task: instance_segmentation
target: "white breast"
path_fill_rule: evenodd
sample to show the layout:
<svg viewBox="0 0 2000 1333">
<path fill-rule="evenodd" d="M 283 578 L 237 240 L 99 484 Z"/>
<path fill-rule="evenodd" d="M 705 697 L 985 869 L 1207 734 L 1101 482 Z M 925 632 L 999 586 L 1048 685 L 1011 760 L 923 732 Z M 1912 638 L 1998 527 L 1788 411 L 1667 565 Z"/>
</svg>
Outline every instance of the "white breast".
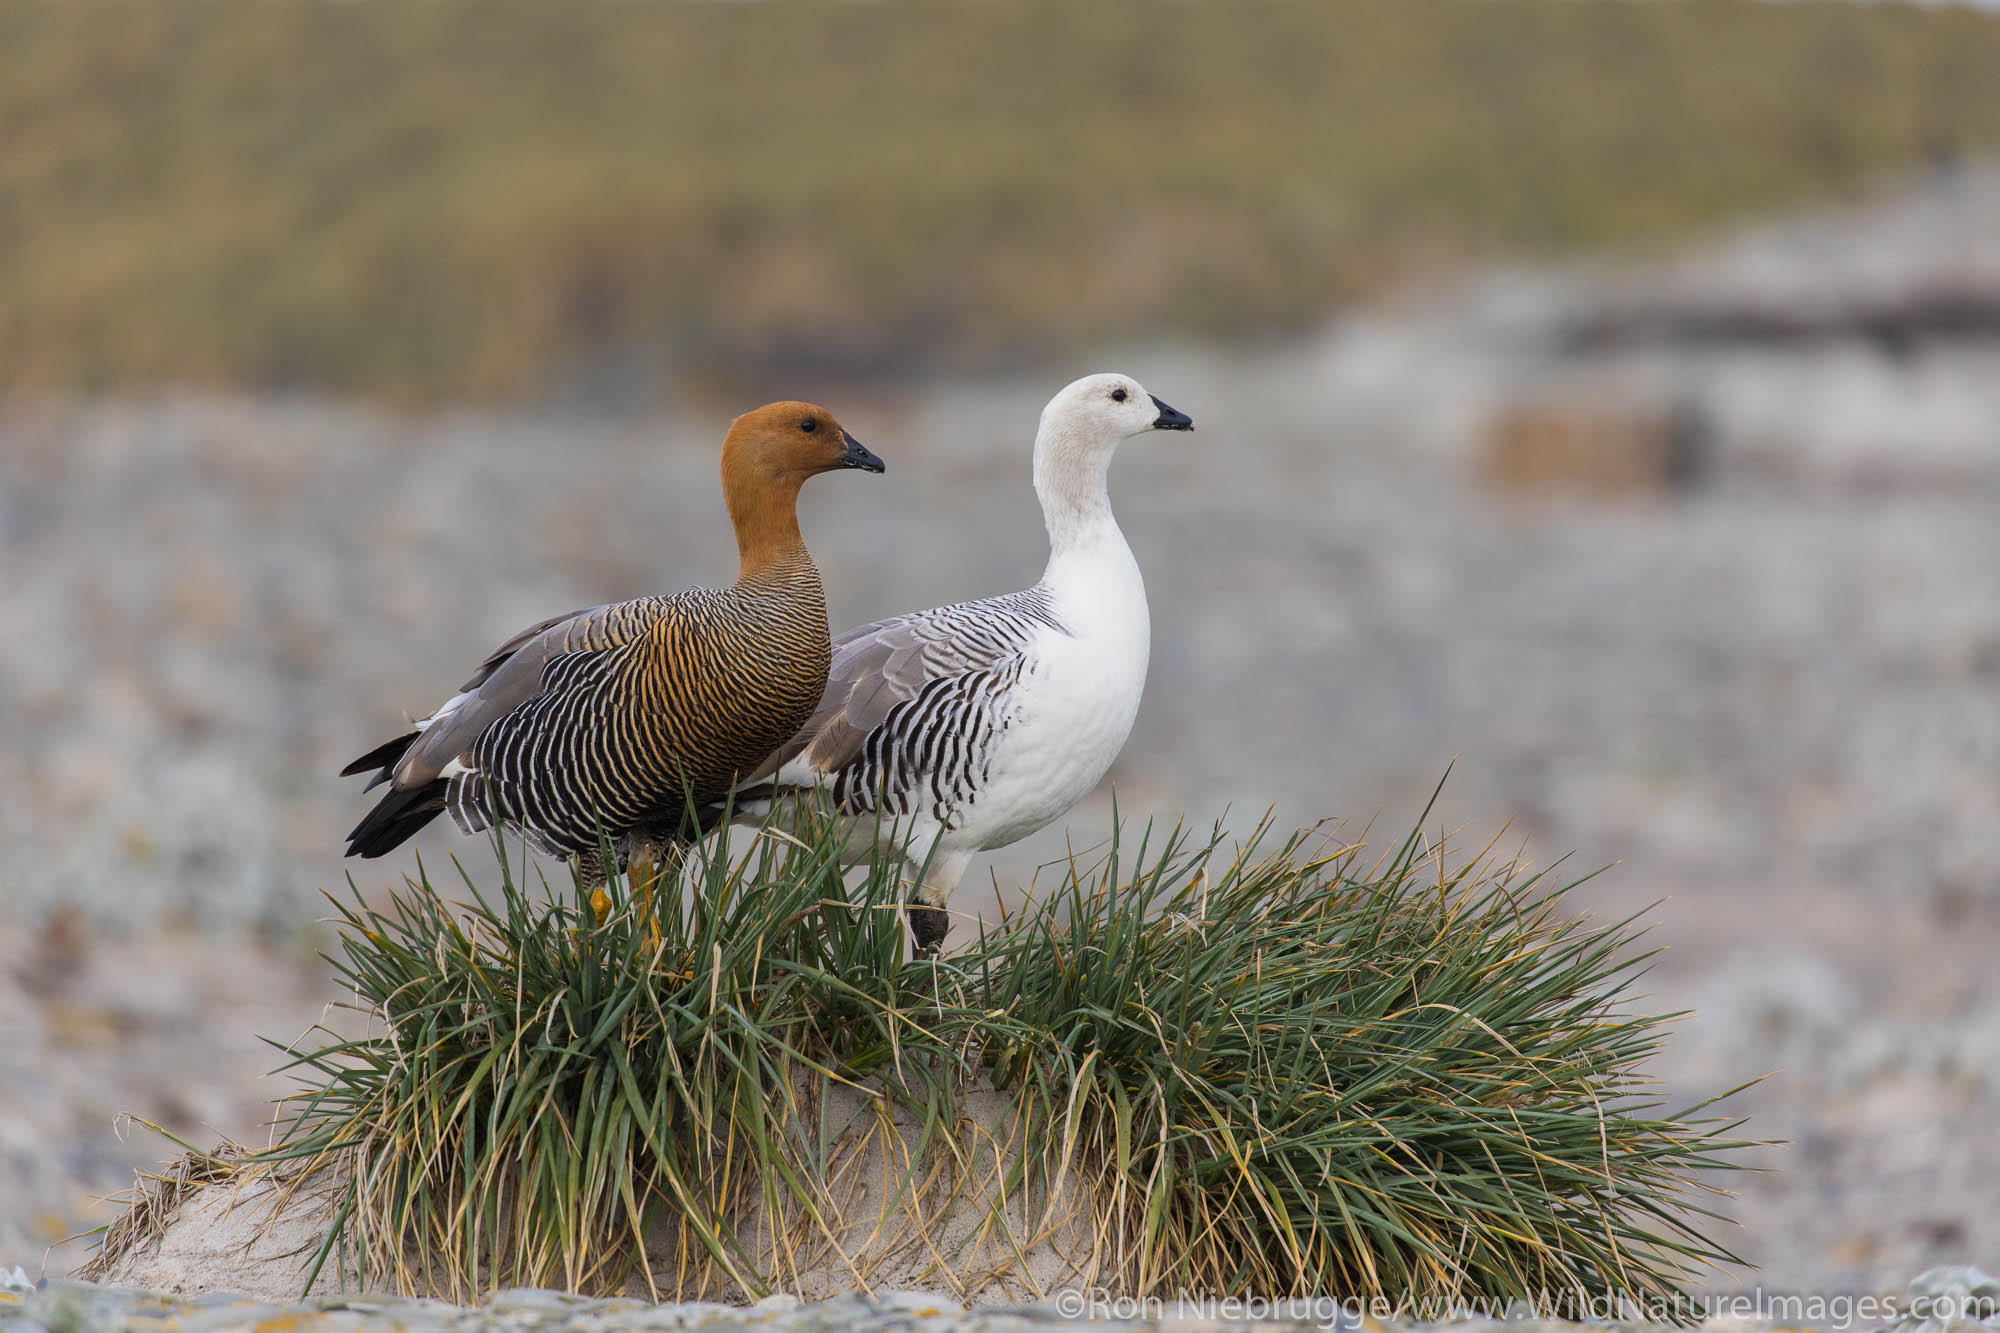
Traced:
<svg viewBox="0 0 2000 1333">
<path fill-rule="evenodd" d="M 1036 831 L 1062 816 L 1098 784 L 1129 737 L 1143 691 L 1150 649 L 1150 628 L 1142 580 L 1122 539 L 1084 567 L 1057 571 L 1049 586 L 1059 618 L 1071 631 L 1047 630 L 1038 637 L 1029 653 L 1030 665 L 1009 701 L 1005 726 L 994 744 L 986 781 L 962 803 L 954 818 L 952 842 L 981 850 L 1000 847 Z"/>
</svg>

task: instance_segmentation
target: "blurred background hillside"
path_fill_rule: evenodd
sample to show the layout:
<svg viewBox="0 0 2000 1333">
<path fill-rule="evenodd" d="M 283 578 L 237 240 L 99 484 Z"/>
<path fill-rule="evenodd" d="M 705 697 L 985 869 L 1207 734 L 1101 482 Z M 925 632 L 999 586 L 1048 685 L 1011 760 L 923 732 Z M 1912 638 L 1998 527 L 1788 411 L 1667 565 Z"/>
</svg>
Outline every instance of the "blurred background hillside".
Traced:
<svg viewBox="0 0 2000 1333">
<path fill-rule="evenodd" d="M 334 771 L 440 697 L 500 638 L 548 613 L 730 576 L 714 451 L 730 416 L 771 396 L 815 396 L 889 461 L 888 475 L 815 482 L 802 507 L 837 625 L 1032 582 L 1044 551 L 1026 461 L 1039 406 L 1077 373 L 1117 367 L 1197 418 L 1198 434 L 1132 445 L 1113 492 L 1153 598 L 1155 657 L 1145 708 L 1113 779 L 1127 818 L 1406 824 L 1455 758 L 1436 824 L 1606 873 L 1576 900 L 1608 916 L 1655 904 L 1654 1004 L 1694 1011 L 1657 1073 L 1681 1102 L 1772 1073 L 1740 1100 L 1755 1133 L 1791 1140 L 1733 1204 L 1736 1246 L 1776 1289 L 1891 1289 L 1931 1262 L 2000 1262 L 2000 976 L 2000 139 L 2000 16 L 1961 5 L 1704 3 L 481 6 L 424 6 L 0 3 L 0 1035 L 0 1262 L 69 1268 L 111 1191 L 164 1145 L 113 1127 L 129 1111 L 195 1140 L 263 1137 L 275 1052 L 333 998 L 313 959 L 320 890 L 342 887 L 341 837 L 366 804 Z M 1059 828 L 991 861 L 1000 902 L 1066 846 Z M 1068 821 L 1079 852 L 1109 828 L 1109 785 Z M 436 830 L 420 850 L 484 866 L 484 847 Z M 414 861 L 360 867 L 374 894 Z"/>
<path fill-rule="evenodd" d="M 479 6 L 445 3 L 377 10 L 328 5 L 0 7 L 0 248 L 0 384 L 54 390 L 160 384 L 349 391 L 434 402 L 479 395 L 534 399 L 571 384 L 804 370 L 885 375 L 1050 362 L 1133 330 L 1218 337 L 1279 334 L 1482 257 L 1643 248 L 1754 210 L 1819 197 L 1916 160 L 2000 143 L 2000 31 L 1978 11 L 1853 5 L 1289 5 L 983 5 L 927 16 L 903 6 Z"/>
</svg>

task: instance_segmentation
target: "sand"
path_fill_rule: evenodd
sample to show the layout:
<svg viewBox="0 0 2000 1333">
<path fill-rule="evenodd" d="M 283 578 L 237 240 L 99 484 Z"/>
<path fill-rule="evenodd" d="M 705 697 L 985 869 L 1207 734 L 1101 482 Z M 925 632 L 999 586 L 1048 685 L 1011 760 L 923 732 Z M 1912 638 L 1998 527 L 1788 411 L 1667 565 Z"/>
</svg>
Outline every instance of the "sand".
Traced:
<svg viewBox="0 0 2000 1333">
<path fill-rule="evenodd" d="M 1019 1165 L 1026 1136 L 1011 1097 L 983 1088 L 963 1094 L 955 1144 L 919 1153 L 921 1125 L 857 1089 L 835 1087 L 826 1096 L 824 1123 L 840 1127 L 817 1184 L 820 1216 L 839 1220 L 821 1228 L 793 1208 L 769 1209 L 754 1191 L 734 1217 L 737 1240 L 762 1272 L 764 1291 L 753 1291 L 713 1268 L 689 1270 L 676 1261 L 682 1242 L 678 1215 L 657 1222 L 646 1237 L 651 1285 L 643 1273 L 628 1280 L 623 1292 L 656 1300 L 750 1302 L 774 1289 L 814 1301 L 859 1288 L 926 1293 L 966 1305 L 1034 1300 L 1066 1288 L 1102 1285 L 1114 1247 L 1101 1246 L 1091 1225 L 1088 1183 L 1066 1178 L 1045 1202 L 1003 1186 L 1009 1171 Z M 327 1261 L 309 1284 L 332 1214 L 329 1173 L 283 1184 L 253 1167 L 140 1204 L 158 1214 L 107 1243 L 103 1256 L 81 1274 L 96 1280 L 189 1297 L 223 1291 L 280 1303 L 362 1286 L 352 1266 Z M 444 1280 L 421 1275 L 402 1281 L 368 1281 L 370 1291 L 464 1301 L 474 1295 Z"/>
</svg>

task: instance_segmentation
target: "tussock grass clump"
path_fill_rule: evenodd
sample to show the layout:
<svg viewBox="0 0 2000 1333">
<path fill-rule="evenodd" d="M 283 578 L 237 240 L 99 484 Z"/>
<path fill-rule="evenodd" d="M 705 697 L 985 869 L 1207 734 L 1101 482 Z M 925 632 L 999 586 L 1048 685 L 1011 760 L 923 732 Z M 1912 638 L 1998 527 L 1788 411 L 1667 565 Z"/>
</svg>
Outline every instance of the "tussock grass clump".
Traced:
<svg viewBox="0 0 2000 1333">
<path fill-rule="evenodd" d="M 951 958 L 906 962 L 893 854 L 843 883 L 837 835 L 809 812 L 798 828 L 703 854 L 686 904 L 652 922 L 615 881 L 603 923 L 570 893 L 530 893 L 504 855 L 497 891 L 465 875 L 462 903 L 420 876 L 383 908 L 343 903 L 338 966 L 374 1022 L 366 1036 L 293 1052 L 308 1082 L 272 1168 L 338 1172 L 340 1201 L 325 1251 L 373 1280 L 458 1296 L 512 1282 L 645 1291 L 683 1299 L 811 1289 L 808 1272 L 981 1295 L 1088 1281 L 1131 1294 L 1318 1294 L 1428 1301 L 1670 1299 L 1701 1266 L 1731 1257 L 1704 1236 L 1699 1170 L 1730 1164 L 1734 1126 L 1701 1110 L 1665 1114 L 1639 1072 L 1666 1020 L 1633 1009 L 1626 992 L 1643 963 L 1630 922 L 1599 926 L 1569 916 L 1566 885 L 1483 854 L 1456 860 L 1415 834 L 1378 861 L 1310 832 L 1229 849 L 1181 832 L 1120 844 Z"/>
</svg>

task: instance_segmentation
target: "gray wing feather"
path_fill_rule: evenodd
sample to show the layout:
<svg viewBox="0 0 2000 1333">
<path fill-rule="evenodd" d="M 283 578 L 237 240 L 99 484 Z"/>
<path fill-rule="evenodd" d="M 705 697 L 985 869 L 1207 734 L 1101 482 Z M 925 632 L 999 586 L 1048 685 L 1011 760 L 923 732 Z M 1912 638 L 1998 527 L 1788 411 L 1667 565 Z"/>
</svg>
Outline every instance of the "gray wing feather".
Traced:
<svg viewBox="0 0 2000 1333">
<path fill-rule="evenodd" d="M 537 623 L 517 633 L 504 642 L 484 659 L 476 671 L 460 688 L 461 692 L 476 690 L 529 643 L 553 628 L 584 620 L 608 609 L 608 604 L 558 615 Z"/>
<path fill-rule="evenodd" d="M 1065 630 L 1039 588 L 1023 592 L 888 618 L 848 632 L 835 641 L 828 686 L 816 711 L 791 741 L 765 761 L 744 786 L 766 781 L 801 754 L 818 773 L 832 774 L 859 759 L 868 737 L 898 706 L 916 698 L 930 683 L 949 677 L 987 672 L 1021 655 L 1040 625 Z"/>
<path fill-rule="evenodd" d="M 462 688 L 459 698 L 446 706 L 413 742 L 397 770 L 396 784 L 404 788 L 434 780 L 451 761 L 470 751 L 480 735 L 496 721 L 544 692 L 547 664 L 560 655 L 607 650 L 631 642 L 650 621 L 635 603 L 611 603 L 552 618 L 515 634 L 487 657 Z"/>
<path fill-rule="evenodd" d="M 857 753 L 866 735 L 894 706 L 913 671 L 921 673 L 921 648 L 910 641 L 912 616 L 900 616 L 852 630 L 834 642 L 828 685 L 814 713 L 795 736 L 765 761 L 744 785 L 767 781 L 786 764 L 810 750 L 810 763 L 821 772 L 831 772 Z"/>
</svg>

